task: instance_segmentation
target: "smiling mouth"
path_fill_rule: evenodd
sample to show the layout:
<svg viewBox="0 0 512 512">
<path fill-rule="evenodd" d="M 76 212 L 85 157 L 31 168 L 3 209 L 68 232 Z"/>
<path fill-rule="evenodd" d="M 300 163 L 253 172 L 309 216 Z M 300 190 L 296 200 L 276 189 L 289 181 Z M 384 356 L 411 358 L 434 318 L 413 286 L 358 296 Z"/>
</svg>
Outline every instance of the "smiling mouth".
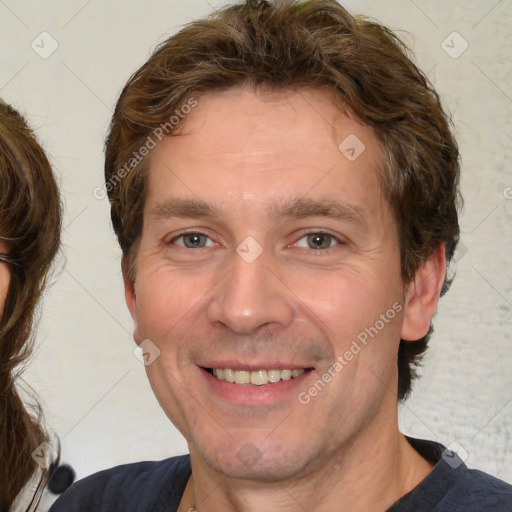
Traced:
<svg viewBox="0 0 512 512">
<path fill-rule="evenodd" d="M 239 385 L 253 385 L 258 386 L 285 381 L 297 378 L 312 370 L 312 368 L 297 369 L 293 370 L 285 369 L 265 369 L 253 371 L 215 368 L 206 368 L 205 370 L 211 375 L 220 380 Z"/>
</svg>

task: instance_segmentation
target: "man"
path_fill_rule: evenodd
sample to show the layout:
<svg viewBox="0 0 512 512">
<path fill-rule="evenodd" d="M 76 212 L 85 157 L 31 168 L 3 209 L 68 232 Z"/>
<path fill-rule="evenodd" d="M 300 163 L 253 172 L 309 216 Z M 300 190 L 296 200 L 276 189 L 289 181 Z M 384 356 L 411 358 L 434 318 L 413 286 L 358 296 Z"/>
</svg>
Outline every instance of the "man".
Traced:
<svg viewBox="0 0 512 512">
<path fill-rule="evenodd" d="M 425 350 L 439 297 L 450 285 L 445 273 L 458 241 L 459 164 L 457 147 L 434 89 L 406 55 L 405 47 L 386 28 L 350 15 L 334 0 L 297 2 L 249 2 L 219 11 L 207 20 L 195 22 L 167 40 L 125 86 L 117 105 L 106 147 L 106 181 L 114 227 L 122 249 L 126 299 L 134 321 L 134 339 L 143 349 L 149 380 L 164 411 L 188 441 L 190 456 L 123 466 L 83 479 L 58 501 L 52 511 L 262 511 L 499 511 L 512 510 L 512 487 L 464 465 L 456 454 L 433 442 L 405 438 L 398 430 L 397 404 L 409 394 L 416 364 Z"/>
</svg>

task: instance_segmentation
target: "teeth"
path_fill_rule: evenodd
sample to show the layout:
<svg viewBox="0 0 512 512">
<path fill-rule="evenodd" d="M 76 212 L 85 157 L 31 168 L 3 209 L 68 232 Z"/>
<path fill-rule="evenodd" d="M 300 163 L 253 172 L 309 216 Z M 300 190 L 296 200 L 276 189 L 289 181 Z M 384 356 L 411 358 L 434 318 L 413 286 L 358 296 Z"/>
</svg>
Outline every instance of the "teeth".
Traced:
<svg viewBox="0 0 512 512">
<path fill-rule="evenodd" d="M 258 386 L 264 385 L 270 383 L 276 383 L 282 380 L 286 381 L 300 376 L 306 371 L 303 369 L 299 370 L 279 369 L 274 369 L 251 371 L 227 369 L 213 369 L 213 375 L 220 380 L 224 380 L 230 383 L 241 384 L 250 384 Z"/>
<path fill-rule="evenodd" d="M 250 384 L 251 372 L 246 371 L 242 371 L 236 370 L 235 373 L 235 383 L 238 384 Z"/>
<path fill-rule="evenodd" d="M 281 376 L 282 380 L 286 381 L 291 379 L 292 373 L 292 371 L 290 370 L 282 370 Z"/>
<path fill-rule="evenodd" d="M 275 383 L 280 381 L 281 379 L 281 370 L 272 369 L 267 371 L 268 377 L 268 381 L 272 383 Z"/>
<path fill-rule="evenodd" d="M 254 371 L 250 372 L 250 383 L 254 385 L 263 385 L 268 383 L 268 372 L 265 370 L 260 370 L 258 371 Z"/>
<path fill-rule="evenodd" d="M 224 380 L 228 381 L 226 382 L 234 383 L 235 381 L 235 372 L 231 369 L 225 369 L 224 372 Z M 217 374 L 218 379 L 222 379 L 222 377 Z M 218 372 L 223 370 L 216 370 Z"/>
</svg>

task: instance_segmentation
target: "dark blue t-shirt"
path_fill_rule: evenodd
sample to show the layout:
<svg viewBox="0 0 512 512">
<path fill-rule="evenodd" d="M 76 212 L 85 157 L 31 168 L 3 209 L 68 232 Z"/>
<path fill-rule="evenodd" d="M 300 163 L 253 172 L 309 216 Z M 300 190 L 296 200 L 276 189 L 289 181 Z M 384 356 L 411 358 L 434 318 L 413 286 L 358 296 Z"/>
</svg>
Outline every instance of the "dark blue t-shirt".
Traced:
<svg viewBox="0 0 512 512">
<path fill-rule="evenodd" d="M 143 462 L 120 466 L 97 473 L 75 483 L 51 508 L 49 512 L 176 512 L 182 497 L 188 479 L 191 473 L 190 459 L 189 454 L 156 462 Z M 427 477 L 414 489 L 405 495 L 385 512 L 512 512 L 512 486 L 504 482 L 479 471 L 468 469 L 453 452 L 447 452 L 442 445 L 433 442 L 407 438 L 420 454 L 435 465 Z"/>
</svg>

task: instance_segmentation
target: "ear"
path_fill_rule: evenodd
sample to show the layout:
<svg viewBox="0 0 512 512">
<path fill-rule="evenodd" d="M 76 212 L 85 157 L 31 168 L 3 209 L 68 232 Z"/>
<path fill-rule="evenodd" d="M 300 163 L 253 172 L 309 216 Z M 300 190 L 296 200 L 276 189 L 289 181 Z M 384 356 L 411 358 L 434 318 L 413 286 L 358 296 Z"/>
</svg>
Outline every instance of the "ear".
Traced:
<svg viewBox="0 0 512 512">
<path fill-rule="evenodd" d="M 125 300 L 133 321 L 133 337 L 137 345 L 139 345 L 141 341 L 139 333 L 138 324 L 138 315 L 137 300 L 135 291 L 134 284 L 129 278 L 124 262 L 123 263 L 122 268 L 123 280 L 124 282 Z"/>
<path fill-rule="evenodd" d="M 420 339 L 426 335 L 430 326 L 430 322 L 435 312 L 438 303 L 446 272 L 445 248 L 445 244 L 440 244 L 427 261 L 423 263 L 417 271 L 412 282 L 407 285 L 405 301 L 405 306 L 404 319 L 401 332 L 401 338 L 408 341 L 415 341 Z"/>
</svg>

